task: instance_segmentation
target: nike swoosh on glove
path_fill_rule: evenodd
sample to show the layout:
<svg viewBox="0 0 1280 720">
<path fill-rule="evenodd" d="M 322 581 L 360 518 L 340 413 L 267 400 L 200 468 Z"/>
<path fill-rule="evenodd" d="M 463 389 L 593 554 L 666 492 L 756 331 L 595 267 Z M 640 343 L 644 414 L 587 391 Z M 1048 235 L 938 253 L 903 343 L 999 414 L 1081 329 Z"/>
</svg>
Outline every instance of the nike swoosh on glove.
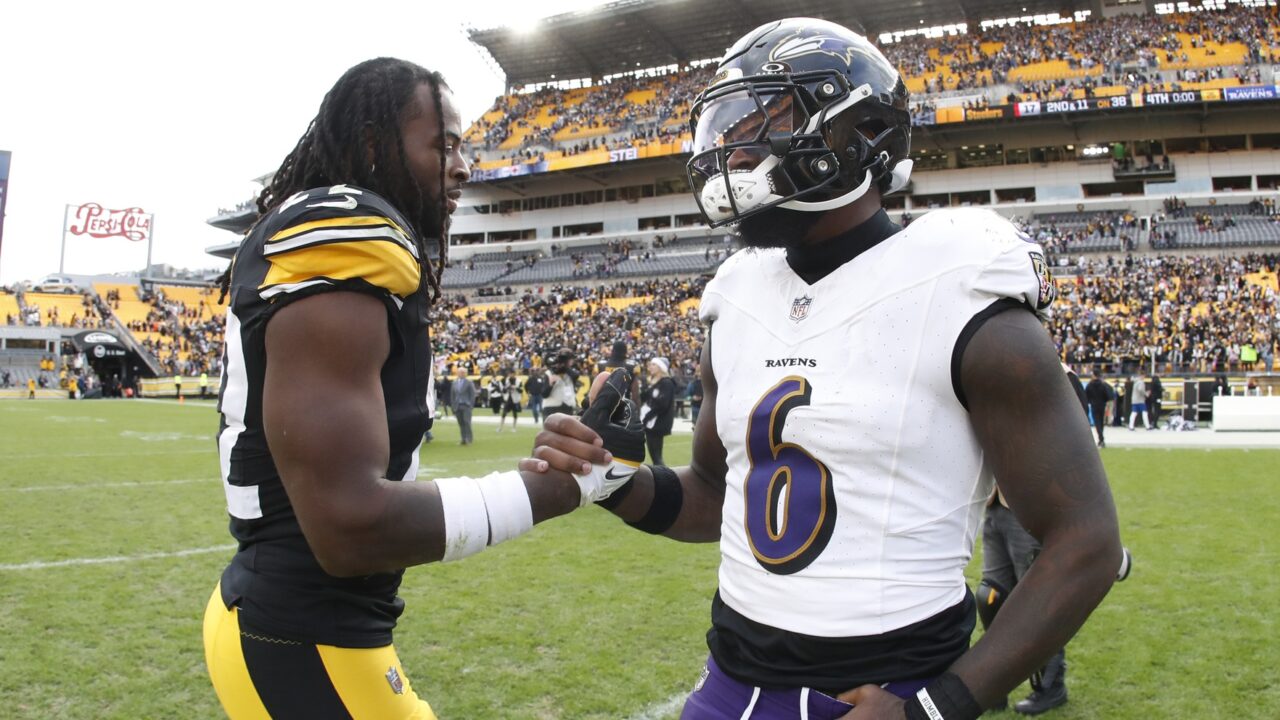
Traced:
<svg viewBox="0 0 1280 720">
<path fill-rule="evenodd" d="M 603 500 L 629 481 L 645 459 L 645 436 L 635 404 L 623 396 L 632 381 L 627 369 L 620 368 L 613 371 L 589 407 L 583 413 L 580 420 L 603 438 L 603 447 L 612 454 L 614 460 L 610 464 L 594 465 L 588 474 L 574 476 L 582 492 L 582 506 Z"/>
</svg>

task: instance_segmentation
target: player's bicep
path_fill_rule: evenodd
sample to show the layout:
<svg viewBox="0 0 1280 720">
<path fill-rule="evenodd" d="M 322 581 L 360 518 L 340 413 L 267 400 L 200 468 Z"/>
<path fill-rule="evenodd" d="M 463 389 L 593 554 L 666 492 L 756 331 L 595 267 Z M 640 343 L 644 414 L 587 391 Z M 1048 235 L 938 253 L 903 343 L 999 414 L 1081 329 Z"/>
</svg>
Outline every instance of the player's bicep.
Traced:
<svg viewBox="0 0 1280 720">
<path fill-rule="evenodd" d="M 992 316 L 975 332 L 963 352 L 960 377 L 973 426 L 1004 495 L 1022 524 L 1040 540 L 1079 521 L 1115 524 L 1114 510 L 1104 471 L 1087 424 L 1045 329 L 1031 312 L 1014 309 Z"/>
<path fill-rule="evenodd" d="M 263 400 L 264 428 L 272 457 L 308 539 L 315 542 L 307 527 L 357 522 L 374 496 L 367 492 L 387 469 L 389 444 L 380 372 L 390 347 L 386 308 L 380 300 L 362 293 L 329 292 L 297 300 L 276 312 L 266 329 L 266 371 Z"/>
</svg>

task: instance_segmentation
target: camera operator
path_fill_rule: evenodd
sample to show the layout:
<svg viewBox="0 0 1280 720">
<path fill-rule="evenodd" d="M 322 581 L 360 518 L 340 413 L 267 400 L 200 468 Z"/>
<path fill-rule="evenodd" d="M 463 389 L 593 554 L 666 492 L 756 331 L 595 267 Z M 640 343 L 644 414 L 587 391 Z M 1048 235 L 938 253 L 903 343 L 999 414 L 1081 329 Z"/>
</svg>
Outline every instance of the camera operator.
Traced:
<svg viewBox="0 0 1280 720">
<path fill-rule="evenodd" d="M 578 408 L 577 399 L 579 372 L 573 366 L 573 352 L 567 348 L 559 348 L 547 363 L 550 371 L 547 378 L 546 400 L 543 409 L 543 418 L 555 413 L 575 414 Z"/>
</svg>

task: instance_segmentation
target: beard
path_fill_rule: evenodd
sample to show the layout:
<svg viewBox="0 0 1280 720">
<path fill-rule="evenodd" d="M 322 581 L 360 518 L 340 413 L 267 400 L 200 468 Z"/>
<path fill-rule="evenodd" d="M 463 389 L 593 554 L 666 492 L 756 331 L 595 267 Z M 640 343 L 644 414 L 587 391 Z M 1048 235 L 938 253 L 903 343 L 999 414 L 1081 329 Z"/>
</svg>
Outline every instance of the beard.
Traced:
<svg viewBox="0 0 1280 720">
<path fill-rule="evenodd" d="M 425 198 L 419 218 L 419 230 L 426 239 L 438 239 L 442 232 L 446 234 L 451 224 L 451 218 L 444 209 L 442 196 Z"/>
<path fill-rule="evenodd" d="M 740 221 L 733 230 L 745 246 L 751 248 L 790 248 L 799 244 L 822 217 L 824 213 L 799 211 L 775 207 Z"/>
</svg>

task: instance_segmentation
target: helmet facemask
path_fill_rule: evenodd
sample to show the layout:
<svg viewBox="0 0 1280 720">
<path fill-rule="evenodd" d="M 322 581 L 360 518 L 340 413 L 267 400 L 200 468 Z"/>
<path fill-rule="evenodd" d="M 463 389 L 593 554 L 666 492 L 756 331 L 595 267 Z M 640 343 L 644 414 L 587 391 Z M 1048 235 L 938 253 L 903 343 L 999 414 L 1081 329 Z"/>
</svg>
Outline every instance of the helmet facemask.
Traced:
<svg viewBox="0 0 1280 720">
<path fill-rule="evenodd" d="M 714 228 L 735 223 L 774 207 L 819 213 L 847 205 L 866 193 L 873 182 L 887 175 L 901 131 L 895 118 L 880 118 L 883 103 L 871 102 L 872 90 L 867 84 L 853 89 L 844 75 L 831 69 L 806 72 L 757 75 L 722 82 L 707 89 L 696 102 L 692 114 L 695 138 L 688 173 L 694 196 L 708 224 Z M 864 129 L 866 120 L 876 120 L 871 138 Z M 881 183 L 880 190 L 887 191 L 894 183 Z"/>
</svg>

